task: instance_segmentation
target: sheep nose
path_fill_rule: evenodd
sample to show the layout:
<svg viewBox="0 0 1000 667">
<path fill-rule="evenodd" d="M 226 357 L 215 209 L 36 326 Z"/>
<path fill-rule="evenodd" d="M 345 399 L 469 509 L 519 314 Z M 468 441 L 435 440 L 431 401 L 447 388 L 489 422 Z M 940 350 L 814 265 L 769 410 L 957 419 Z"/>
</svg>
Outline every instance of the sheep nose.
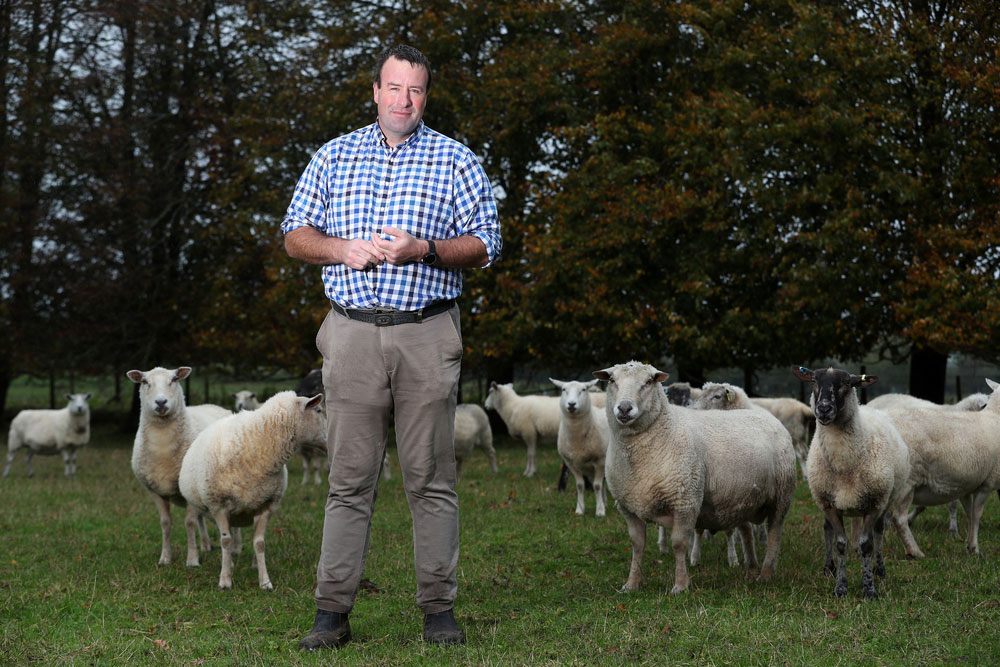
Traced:
<svg viewBox="0 0 1000 667">
<path fill-rule="evenodd" d="M 567 403 L 567 411 L 572 413 L 573 412 L 577 409 L 577 404 L 574 402 L 571 402 Z"/>
<path fill-rule="evenodd" d="M 634 405 L 630 399 L 624 399 L 615 406 L 615 415 L 618 422 L 622 424 L 625 424 L 631 421 L 634 410 Z"/>
</svg>

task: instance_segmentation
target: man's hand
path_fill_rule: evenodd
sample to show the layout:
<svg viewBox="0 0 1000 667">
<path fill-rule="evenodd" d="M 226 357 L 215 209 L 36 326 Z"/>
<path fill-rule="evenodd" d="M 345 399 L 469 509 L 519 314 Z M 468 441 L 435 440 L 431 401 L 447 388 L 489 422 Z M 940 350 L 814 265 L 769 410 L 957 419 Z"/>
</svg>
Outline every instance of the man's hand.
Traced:
<svg viewBox="0 0 1000 667">
<path fill-rule="evenodd" d="M 384 261 L 394 265 L 406 264 L 420 259 L 426 251 L 425 243 L 406 232 L 397 228 L 387 227 L 382 230 L 384 235 L 393 237 L 392 240 L 384 238 L 373 232 L 372 237 L 372 243 L 376 251 L 380 253 Z"/>
</svg>

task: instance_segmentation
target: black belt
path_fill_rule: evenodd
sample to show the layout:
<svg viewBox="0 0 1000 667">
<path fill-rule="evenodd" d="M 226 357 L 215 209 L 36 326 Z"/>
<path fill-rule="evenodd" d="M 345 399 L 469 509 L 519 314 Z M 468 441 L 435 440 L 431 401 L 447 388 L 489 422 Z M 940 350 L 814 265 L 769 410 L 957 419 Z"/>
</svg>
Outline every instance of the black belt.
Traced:
<svg viewBox="0 0 1000 667">
<path fill-rule="evenodd" d="M 420 323 L 424 319 L 443 312 L 455 305 L 454 299 L 435 302 L 421 309 L 412 311 L 403 311 L 379 308 L 371 309 L 347 309 L 331 301 L 331 308 L 336 312 L 353 320 L 373 324 L 377 326 L 390 326 L 408 323 Z"/>
</svg>

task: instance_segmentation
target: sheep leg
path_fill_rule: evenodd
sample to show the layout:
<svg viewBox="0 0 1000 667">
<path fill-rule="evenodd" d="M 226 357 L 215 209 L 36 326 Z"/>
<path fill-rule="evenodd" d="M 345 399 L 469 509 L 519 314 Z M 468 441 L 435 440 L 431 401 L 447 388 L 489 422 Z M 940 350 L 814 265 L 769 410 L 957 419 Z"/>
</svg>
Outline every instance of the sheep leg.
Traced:
<svg viewBox="0 0 1000 667">
<path fill-rule="evenodd" d="M 524 438 L 527 448 L 527 457 L 526 468 L 524 472 L 524 476 L 531 477 L 536 474 L 536 465 L 535 461 L 536 449 L 536 434 L 532 431 L 524 434 Z"/>
<path fill-rule="evenodd" d="M 882 516 L 870 513 L 865 515 L 858 539 L 858 548 L 862 561 L 862 594 L 865 599 L 871 600 L 877 598 L 872 565 L 874 550 L 874 526 L 877 521 L 881 522 Z"/>
<path fill-rule="evenodd" d="M 689 539 L 689 563 L 693 566 L 697 565 L 700 561 L 701 553 L 701 543 L 704 539 L 700 532 L 696 529 L 691 531 Z M 663 543 L 661 550 L 667 554 L 666 543 L 667 545 L 666 531 L 661 525 L 659 538 Z M 708 531 L 704 531 L 706 535 L 709 535 Z"/>
<path fill-rule="evenodd" d="M 993 491 L 986 491 L 967 495 L 960 498 L 968 519 L 967 550 L 970 555 L 977 555 L 980 553 L 978 545 L 978 529 L 986 499 Z"/>
<path fill-rule="evenodd" d="M 596 508 L 595 515 L 598 517 L 604 517 L 606 513 L 606 502 L 604 484 L 604 473 L 603 466 L 595 466 L 593 486 L 596 502 Z"/>
<path fill-rule="evenodd" d="M 685 592 L 689 588 L 690 579 L 685 558 L 690 545 L 690 537 L 695 529 L 695 516 L 679 516 L 675 515 L 672 522 L 671 535 L 671 542 L 675 557 L 675 579 L 671 592 L 672 596 Z M 643 526 L 643 544 L 645 536 L 645 530 Z M 633 539 L 633 550 L 636 543 Z"/>
<path fill-rule="evenodd" d="M 827 545 L 827 569 L 832 571 L 832 556 L 829 552 L 831 545 L 835 543 L 837 555 L 834 592 L 837 597 L 844 597 L 848 591 L 846 570 L 847 536 L 842 519 L 838 511 L 833 507 L 824 509 L 826 520 L 824 529 Z"/>
<path fill-rule="evenodd" d="M 71 447 L 71 472 L 73 477 L 75 477 L 77 473 L 77 461 L 78 449 L 75 447 Z"/>
<path fill-rule="evenodd" d="M 924 506 L 914 506 L 910 512 L 907 519 L 908 524 L 912 526 L 917 516 L 923 512 L 927 508 Z"/>
<path fill-rule="evenodd" d="M 574 477 L 577 494 L 576 506 L 574 512 L 578 515 L 583 515 L 585 512 L 585 501 L 584 497 L 585 485 L 583 474 L 576 466 L 566 462 L 567 466 Z"/>
<path fill-rule="evenodd" d="M 627 580 L 620 590 L 622 592 L 628 592 L 638 590 L 643 582 L 642 567 L 643 554 L 646 538 L 646 525 L 644 521 L 632 514 L 622 510 L 626 523 L 632 546 L 632 554 L 630 568 Z"/>
<path fill-rule="evenodd" d="M 237 555 L 242 553 L 242 541 L 241 528 L 237 527 L 232 531 L 233 535 L 233 543 L 231 551 L 232 555 Z"/>
<path fill-rule="evenodd" d="M 959 537 L 958 520 L 957 515 L 959 502 L 956 500 L 951 500 L 947 505 L 949 516 L 949 525 L 948 532 L 951 537 Z"/>
<path fill-rule="evenodd" d="M 189 567 L 200 567 L 199 552 L 197 545 L 196 534 L 199 528 L 199 520 L 203 521 L 197 511 L 191 503 L 188 503 L 186 510 L 184 523 L 187 537 L 187 552 L 186 565 Z"/>
<path fill-rule="evenodd" d="M 884 533 L 886 516 L 890 513 L 888 511 L 877 519 L 873 525 L 874 547 L 874 554 L 875 558 L 874 565 L 874 573 L 876 577 L 884 578 L 886 573 L 883 553 Z"/>
<path fill-rule="evenodd" d="M 231 551 L 233 538 L 231 533 L 228 514 L 225 510 L 220 510 L 214 514 L 214 519 L 219 529 L 220 533 L 221 568 L 218 586 L 219 590 L 227 590 L 232 588 L 232 569 L 233 563 Z"/>
<path fill-rule="evenodd" d="M 739 531 L 732 529 L 726 532 L 727 550 L 727 561 L 730 567 L 737 567 L 739 564 L 739 558 L 737 553 L 736 544 L 737 539 L 740 539 L 742 545 L 742 540 L 739 536 Z M 747 561 L 746 553 L 744 553 L 744 561 Z"/>
<path fill-rule="evenodd" d="M 258 571 L 258 577 L 260 589 L 270 591 L 274 588 L 267 571 L 265 557 L 265 532 L 269 518 L 272 513 L 270 509 L 264 509 L 262 512 L 254 517 L 254 525 L 253 544 L 254 556 Z"/>
<path fill-rule="evenodd" d="M 161 536 L 162 540 L 161 545 L 161 554 L 158 563 L 160 565 L 167 565 L 171 563 L 172 555 L 170 541 L 171 524 L 170 505 L 168 500 L 152 492 L 149 492 L 152 498 L 158 512 L 160 518 Z"/>
<path fill-rule="evenodd" d="M 912 502 L 913 496 L 913 489 L 901 497 L 896 506 L 888 508 L 888 518 L 903 542 L 907 557 L 911 559 L 919 559 L 925 556 L 917 544 L 909 526 L 907 511 Z"/>
<path fill-rule="evenodd" d="M 488 457 L 489 465 L 493 474 L 498 474 L 498 467 L 495 449 L 491 442 L 481 442 L 480 447 Z"/>
<path fill-rule="evenodd" d="M 211 551 L 212 546 L 211 539 L 208 532 L 205 516 L 199 513 L 197 516 L 197 523 L 199 542 L 199 551 L 203 551 L 206 552 Z"/>
<path fill-rule="evenodd" d="M 303 465 L 303 470 L 302 485 L 306 485 L 308 481 L 310 469 L 310 457 L 304 453 L 302 453 Z"/>
<path fill-rule="evenodd" d="M 34 453 L 29 447 L 25 451 L 25 461 L 28 473 L 28 477 L 33 477 L 35 473 L 31 465 L 31 459 Z"/>
<path fill-rule="evenodd" d="M 753 525 L 749 522 L 740 523 L 738 528 L 743 544 L 746 569 L 746 577 L 748 581 L 757 577 L 760 571 L 759 564 L 756 554 Z M 727 541 L 729 536 L 727 533 Z"/>
<path fill-rule="evenodd" d="M 68 478 L 72 477 L 70 457 L 70 451 L 67 449 L 62 449 L 61 454 L 64 464 L 64 476 Z"/>
<path fill-rule="evenodd" d="M 3 473 L 3 478 L 8 478 L 12 463 L 15 458 L 17 453 L 17 449 L 10 449 L 7 454 L 6 463 Z"/>
<path fill-rule="evenodd" d="M 323 456 L 318 457 L 314 458 L 312 465 L 313 465 L 313 482 L 318 485 L 322 483 L 322 477 L 321 473 L 323 466 Z M 387 477 L 389 476 L 387 470 Z"/>
<path fill-rule="evenodd" d="M 835 532 L 833 526 L 828 519 L 824 519 L 824 571 L 831 576 L 836 576 L 836 565 L 834 559 L 834 555 Z"/>
</svg>

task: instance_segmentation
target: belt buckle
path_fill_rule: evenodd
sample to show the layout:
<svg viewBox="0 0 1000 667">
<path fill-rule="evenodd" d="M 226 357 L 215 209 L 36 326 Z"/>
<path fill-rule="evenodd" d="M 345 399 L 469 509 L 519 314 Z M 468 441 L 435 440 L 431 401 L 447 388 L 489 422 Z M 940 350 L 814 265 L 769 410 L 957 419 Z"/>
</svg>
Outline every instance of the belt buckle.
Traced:
<svg viewBox="0 0 1000 667">
<path fill-rule="evenodd" d="M 376 308 L 374 315 L 374 324 L 379 327 L 390 326 L 393 324 L 393 316 L 392 312 Z"/>
</svg>

